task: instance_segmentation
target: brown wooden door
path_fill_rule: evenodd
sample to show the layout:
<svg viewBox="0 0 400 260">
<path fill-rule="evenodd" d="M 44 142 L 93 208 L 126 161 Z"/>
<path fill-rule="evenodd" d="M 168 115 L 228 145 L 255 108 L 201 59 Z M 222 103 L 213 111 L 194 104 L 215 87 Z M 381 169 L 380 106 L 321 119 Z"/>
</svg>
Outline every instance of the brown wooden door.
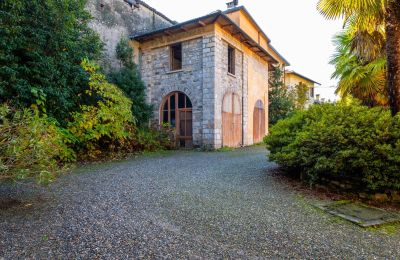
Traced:
<svg viewBox="0 0 400 260">
<path fill-rule="evenodd" d="M 239 96 L 235 94 L 230 93 L 225 95 L 222 106 L 222 143 L 224 147 L 240 147 L 242 140 L 242 116 L 241 109 L 240 100 Z"/>
<path fill-rule="evenodd" d="M 176 143 L 177 147 L 186 148 L 191 148 L 193 144 L 193 125 L 192 108 L 192 104 L 190 100 L 184 93 L 178 92 L 174 92 L 169 95 L 164 99 L 164 103 L 162 107 L 161 115 L 161 122 L 165 123 L 169 123 L 171 127 L 175 128 Z"/>
<path fill-rule="evenodd" d="M 258 143 L 262 142 L 265 135 L 265 109 L 262 101 L 260 100 L 258 101 L 257 101 L 254 109 L 253 118 L 253 141 L 254 143 Z"/>
</svg>

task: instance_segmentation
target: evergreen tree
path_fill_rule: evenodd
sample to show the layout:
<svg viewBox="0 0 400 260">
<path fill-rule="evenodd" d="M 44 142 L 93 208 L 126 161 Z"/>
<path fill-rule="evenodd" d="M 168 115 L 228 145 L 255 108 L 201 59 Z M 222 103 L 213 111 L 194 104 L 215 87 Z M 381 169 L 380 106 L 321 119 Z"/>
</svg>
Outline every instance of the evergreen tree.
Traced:
<svg viewBox="0 0 400 260">
<path fill-rule="evenodd" d="M 294 110 L 295 106 L 290 92 L 289 92 L 282 79 L 283 77 L 283 73 L 281 69 L 275 68 L 272 72 L 270 83 L 269 96 L 269 124 L 272 125 L 276 124 L 279 120 L 283 119 L 289 116 L 290 113 Z"/>
<path fill-rule="evenodd" d="M 116 50 L 117 56 L 121 64 L 121 69 L 113 71 L 109 74 L 109 81 L 113 83 L 123 90 L 128 97 L 132 100 L 132 111 L 134 118 L 136 118 L 138 125 L 143 126 L 147 125 L 148 121 L 151 116 L 152 111 L 152 107 L 146 103 L 145 85 L 140 76 L 137 66 L 133 60 L 134 55 L 133 50 L 130 46 L 128 40 L 121 39 L 117 46 Z"/>
<path fill-rule="evenodd" d="M 39 106 L 42 111 L 55 118 L 61 123 L 74 111 L 79 107 L 82 95 L 87 88 L 87 77 L 80 65 L 83 58 L 97 59 L 101 53 L 102 44 L 97 34 L 87 26 L 91 16 L 85 9 L 86 0 L 1 0 L 0 5 L 0 102 L 7 102 L 21 108 L 33 105 Z"/>
</svg>

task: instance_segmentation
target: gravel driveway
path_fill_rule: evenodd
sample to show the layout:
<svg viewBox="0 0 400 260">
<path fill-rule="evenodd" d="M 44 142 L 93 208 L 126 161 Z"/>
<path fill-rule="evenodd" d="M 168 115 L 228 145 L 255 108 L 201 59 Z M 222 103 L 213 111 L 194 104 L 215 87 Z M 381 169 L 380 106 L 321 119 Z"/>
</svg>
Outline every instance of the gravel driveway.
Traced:
<svg viewBox="0 0 400 260">
<path fill-rule="evenodd" d="M 400 258 L 400 233 L 387 235 L 379 231 L 366 230 L 328 215 L 314 208 L 304 199 L 270 174 L 275 165 L 266 161 L 266 152 L 261 146 L 229 152 L 217 152 L 211 153 L 188 151 L 175 152 L 164 155 L 144 156 L 122 162 L 82 167 L 63 177 L 49 187 L 40 189 L 7 187 L 0 187 L 0 198 L 10 196 L 19 200 L 12 205 L 0 207 L 0 259 L 31 258 L 63 259 L 90 258 L 124 259 L 131 258 L 207 259 L 236 258 L 246 259 L 263 258 L 339 258 L 343 259 Z"/>
</svg>

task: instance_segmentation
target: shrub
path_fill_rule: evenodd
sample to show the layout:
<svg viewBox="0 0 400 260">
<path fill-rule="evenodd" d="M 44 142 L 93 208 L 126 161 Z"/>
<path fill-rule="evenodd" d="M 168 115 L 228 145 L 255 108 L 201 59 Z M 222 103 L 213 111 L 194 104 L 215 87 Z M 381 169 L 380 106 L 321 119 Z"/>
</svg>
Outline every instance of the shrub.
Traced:
<svg viewBox="0 0 400 260">
<path fill-rule="evenodd" d="M 370 190 L 400 189 L 400 116 L 391 117 L 389 111 L 379 108 L 369 108 L 359 105 L 338 105 L 327 104 L 314 106 L 307 111 L 297 112 L 291 117 L 279 122 L 270 130 L 270 135 L 264 140 L 271 152 L 270 158 L 278 163 L 290 172 L 301 174 L 311 182 L 318 182 L 324 179 L 350 181 Z"/>
<path fill-rule="evenodd" d="M 128 40 L 121 39 L 116 48 L 117 57 L 120 61 L 122 66 L 119 70 L 115 70 L 108 74 L 108 78 L 110 82 L 116 85 L 131 99 L 132 103 L 132 111 L 133 115 L 137 120 L 137 124 L 140 126 L 145 126 L 148 122 L 152 113 L 152 107 L 146 103 L 145 84 L 142 80 L 139 73 L 138 69 L 136 65 L 133 61 L 133 50 L 130 46 Z"/>
<path fill-rule="evenodd" d="M 137 150 L 144 151 L 152 151 L 165 150 L 165 149 L 169 150 L 174 148 L 174 136 L 173 138 L 174 133 L 169 126 L 165 125 L 157 128 L 156 127 L 150 128 L 140 128 L 136 131 L 134 136 L 131 140 L 131 146 Z"/>
<path fill-rule="evenodd" d="M 99 67 L 95 64 L 87 60 L 83 60 L 82 66 L 86 72 L 90 75 L 89 82 L 89 89 L 86 94 L 94 100 L 93 105 L 80 105 L 81 112 L 73 112 L 73 121 L 69 123 L 69 130 L 76 138 L 78 142 L 76 149 L 84 153 L 93 158 L 100 154 L 103 150 L 111 150 L 116 146 L 121 146 L 130 136 L 131 129 L 136 121 L 131 112 L 131 101 L 118 87 L 108 82 L 103 74 L 98 72 Z"/>
<path fill-rule="evenodd" d="M 71 161 L 75 160 L 75 153 L 65 145 L 65 137 L 62 132 L 56 125 L 55 121 L 45 116 L 40 118 L 38 111 L 27 110 L 12 112 L 6 104 L 0 107 L 0 181 L 14 181 L 23 180 L 29 178 L 35 178 L 39 183 L 46 184 L 53 180 L 61 162 Z"/>
</svg>

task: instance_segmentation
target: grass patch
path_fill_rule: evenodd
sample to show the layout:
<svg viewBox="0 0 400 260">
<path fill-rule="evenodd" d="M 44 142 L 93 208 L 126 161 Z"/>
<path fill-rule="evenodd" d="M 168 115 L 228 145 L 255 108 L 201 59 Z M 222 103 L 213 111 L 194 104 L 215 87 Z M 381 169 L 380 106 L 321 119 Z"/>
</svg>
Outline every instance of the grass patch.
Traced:
<svg viewBox="0 0 400 260">
<path fill-rule="evenodd" d="M 369 227 L 368 226 L 367 231 L 374 232 L 379 232 L 388 235 L 394 235 L 399 233 L 400 229 L 400 222 L 396 222 L 398 223 L 390 223 L 378 226 Z"/>
<path fill-rule="evenodd" d="M 221 148 L 216 150 L 216 152 L 229 152 L 234 151 L 238 148 L 227 147 L 223 147 Z"/>
</svg>

